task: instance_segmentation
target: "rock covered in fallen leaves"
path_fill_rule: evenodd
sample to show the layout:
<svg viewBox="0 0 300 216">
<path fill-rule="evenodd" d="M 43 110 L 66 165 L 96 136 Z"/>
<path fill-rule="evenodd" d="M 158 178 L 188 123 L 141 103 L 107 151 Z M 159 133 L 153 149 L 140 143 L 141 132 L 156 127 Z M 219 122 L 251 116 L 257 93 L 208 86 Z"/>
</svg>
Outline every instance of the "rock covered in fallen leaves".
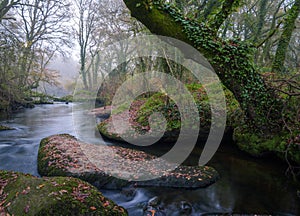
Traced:
<svg viewBox="0 0 300 216">
<path fill-rule="evenodd" d="M 157 186 L 166 187 L 189 188 L 196 188 L 205 187 L 215 182 L 219 176 L 216 170 L 207 166 L 178 166 L 175 170 L 161 173 L 160 178 L 144 181 L 135 181 L 138 177 L 144 173 L 157 176 L 156 174 L 161 171 L 156 168 L 166 166 L 167 162 L 155 156 L 146 153 L 142 151 L 116 146 L 96 145 L 87 144 L 79 141 L 71 135 L 63 134 L 61 135 L 54 135 L 43 139 L 41 142 L 38 155 L 38 170 L 41 175 L 46 176 L 70 176 L 79 178 L 92 184 L 99 188 L 120 189 L 130 185 L 143 186 Z M 136 173 L 137 176 L 132 176 L 131 180 L 125 180 L 114 177 L 116 173 L 112 174 L 111 165 L 115 160 L 118 165 L 118 169 L 125 173 Z M 155 166 L 147 161 L 155 159 Z M 127 161 L 130 160 L 130 164 L 125 163 L 123 164 L 119 161 Z"/>
<path fill-rule="evenodd" d="M 105 215 L 109 216 L 113 215 L 118 216 L 127 215 L 127 211 L 123 208 L 117 205 L 112 201 L 106 198 L 93 186 L 88 183 L 81 180 L 69 177 L 38 178 L 27 174 L 5 171 L 0 171 L 0 215 L 71 215 Z"/>
</svg>

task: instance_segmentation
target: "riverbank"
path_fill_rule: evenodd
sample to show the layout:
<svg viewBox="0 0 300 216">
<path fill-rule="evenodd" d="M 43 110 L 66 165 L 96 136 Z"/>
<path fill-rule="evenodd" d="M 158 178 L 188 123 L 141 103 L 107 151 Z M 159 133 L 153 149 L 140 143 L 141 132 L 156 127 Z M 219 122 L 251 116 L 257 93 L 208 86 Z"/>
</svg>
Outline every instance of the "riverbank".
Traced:
<svg viewBox="0 0 300 216">
<path fill-rule="evenodd" d="M 228 139 L 221 143 L 220 147 L 208 165 L 214 167 L 220 175 L 220 179 L 208 187 L 191 190 L 177 188 L 161 187 L 133 187 L 133 194 L 127 195 L 121 190 L 112 190 L 100 189 L 104 196 L 112 200 L 127 209 L 130 216 L 141 216 L 143 213 L 143 206 L 153 197 L 158 196 L 167 215 L 173 215 L 177 213 L 182 200 L 192 204 L 192 214 L 197 215 L 201 215 L 214 212 L 233 213 L 264 214 L 299 215 L 300 211 L 299 202 L 299 198 L 296 191 L 300 189 L 296 184 L 284 175 L 287 168 L 286 163 L 280 161 L 273 157 L 269 156 L 265 159 L 259 158 L 254 158 L 238 150 L 232 140 Z M 55 134 L 69 133 L 76 136 L 73 126 L 74 111 L 71 106 L 76 106 L 76 103 L 67 105 L 64 103 L 56 103 L 52 105 L 38 105 L 32 109 L 25 109 L 13 114 L 10 118 L 2 121 L 1 124 L 14 128 L 16 130 L 2 131 L 0 137 L 0 169 L 5 170 L 13 170 L 32 174 L 38 176 L 37 169 L 37 157 L 39 145 L 42 138 Z M 187 164 L 192 165 L 197 164 L 202 151 L 201 144 L 197 144 Z M 164 154 L 166 149 L 161 145 L 155 147 L 155 152 L 161 155 Z M 118 142 L 114 142 L 102 141 L 104 145 L 124 145 Z M 86 126 L 82 123 L 79 128 L 86 131 Z"/>
<path fill-rule="evenodd" d="M 288 164 L 292 172 L 291 173 L 296 180 L 300 176 L 298 167 L 300 164 L 300 120 L 296 118 L 290 119 L 296 112 L 295 110 L 299 109 L 299 102 L 294 102 L 289 105 L 292 109 L 283 114 L 282 118 L 285 123 L 281 130 L 267 134 L 250 128 L 241 109 L 231 93 L 225 89 L 227 118 L 225 133 L 231 130 L 235 132 L 232 135 L 234 142 L 238 148 L 254 157 L 263 157 L 272 154 Z M 181 131 L 181 117 L 178 108 L 174 102 L 164 95 L 160 93 L 156 93 L 150 96 L 140 96 L 131 104 L 129 110 L 125 110 L 126 104 L 122 104 L 112 110 L 112 114 L 107 116 L 107 118 L 98 124 L 97 128 L 102 136 L 113 142 L 126 142 L 126 140 L 138 141 L 139 135 L 143 135 L 154 132 L 148 120 L 152 114 L 158 112 L 166 119 L 166 127 L 161 137 L 149 137 L 155 140 L 159 140 L 160 145 L 171 145 L 176 142 Z M 190 130 L 181 135 L 191 138 L 191 134 L 198 133 L 198 140 L 206 141 L 211 128 L 211 112 L 208 97 L 204 91 L 202 86 L 196 85 L 187 85 L 188 89 L 195 95 L 195 102 L 198 108 L 200 120 L 200 130 L 195 132 L 187 133 L 193 130 L 193 123 L 188 122 Z M 163 124 L 158 121 L 153 124 L 158 127 Z M 128 121 L 133 130 L 127 126 Z M 116 127 L 114 122 L 118 122 Z"/>
<path fill-rule="evenodd" d="M 22 96 L 25 98 L 21 98 L 15 101 L 11 101 L 7 102 L 0 101 L 0 116 L 4 116 L 5 117 L 10 115 L 13 113 L 19 112 L 24 109 L 31 108 L 31 109 L 35 107 L 37 105 L 41 105 L 54 104 L 54 102 L 57 102 L 68 103 L 73 101 L 73 96 L 71 95 L 67 95 L 62 97 L 58 97 L 38 92 L 32 91 L 26 93 L 26 95 Z"/>
</svg>

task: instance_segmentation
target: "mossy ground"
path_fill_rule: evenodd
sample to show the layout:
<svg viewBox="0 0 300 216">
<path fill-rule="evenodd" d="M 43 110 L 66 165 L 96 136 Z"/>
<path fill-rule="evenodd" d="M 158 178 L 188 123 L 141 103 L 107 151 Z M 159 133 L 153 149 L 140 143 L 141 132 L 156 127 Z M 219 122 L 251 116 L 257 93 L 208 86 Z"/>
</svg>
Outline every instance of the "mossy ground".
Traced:
<svg viewBox="0 0 300 216">
<path fill-rule="evenodd" d="M 19 173 L 4 171 L 0 171 L 0 215 L 71 215 L 127 215 L 126 210 L 119 206 L 118 206 L 112 201 L 104 197 L 96 188 L 89 184 L 78 179 L 67 177 L 39 178 L 29 175 Z"/>
<path fill-rule="evenodd" d="M 258 157 L 262 156 L 266 154 L 272 153 L 276 155 L 280 158 L 285 160 L 289 160 L 294 162 L 300 165 L 300 134 L 295 133 L 292 137 L 288 131 L 284 131 L 280 133 L 272 135 L 266 136 L 259 134 L 254 133 L 246 127 L 237 127 L 234 131 L 234 140 L 240 149 L 254 156 Z"/>
<path fill-rule="evenodd" d="M 12 130 L 14 129 L 3 125 L 0 125 L 0 131 L 8 130 Z"/>
</svg>

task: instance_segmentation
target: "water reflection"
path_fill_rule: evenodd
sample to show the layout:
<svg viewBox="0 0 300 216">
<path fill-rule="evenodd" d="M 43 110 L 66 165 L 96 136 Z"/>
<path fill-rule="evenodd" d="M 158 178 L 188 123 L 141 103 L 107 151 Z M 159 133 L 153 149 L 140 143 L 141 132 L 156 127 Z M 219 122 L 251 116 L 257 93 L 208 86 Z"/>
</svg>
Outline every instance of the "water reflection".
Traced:
<svg viewBox="0 0 300 216">
<path fill-rule="evenodd" d="M 221 178 L 218 182 L 204 189 L 190 190 L 186 190 L 166 188 L 136 188 L 134 193 L 130 196 L 125 195 L 119 191 L 112 191 L 102 190 L 105 195 L 127 208 L 130 214 L 140 216 L 143 212 L 143 207 L 149 199 L 155 196 L 159 196 L 167 214 L 168 215 L 178 215 L 181 201 L 185 201 L 192 204 L 192 215 L 196 215 L 214 212 L 223 212 L 279 214 L 280 213 L 295 215 L 300 215 L 299 205 L 300 201 L 296 194 L 297 188 L 287 181 L 284 175 L 285 165 L 276 161 L 262 162 L 242 154 L 233 147 L 229 145 L 222 144 L 218 152 L 210 163 L 213 166 L 219 171 Z M 37 170 L 37 155 L 39 143 L 42 138 L 55 134 L 62 133 L 68 133 L 75 135 L 72 118 L 72 105 L 63 104 L 37 106 L 33 109 L 27 109 L 19 113 L 12 116 L 9 120 L 5 120 L 0 123 L 15 128 L 15 130 L 0 132 L 0 169 L 13 170 L 38 175 Z M 197 156 L 197 150 L 196 152 L 194 161 L 198 161 Z"/>
</svg>

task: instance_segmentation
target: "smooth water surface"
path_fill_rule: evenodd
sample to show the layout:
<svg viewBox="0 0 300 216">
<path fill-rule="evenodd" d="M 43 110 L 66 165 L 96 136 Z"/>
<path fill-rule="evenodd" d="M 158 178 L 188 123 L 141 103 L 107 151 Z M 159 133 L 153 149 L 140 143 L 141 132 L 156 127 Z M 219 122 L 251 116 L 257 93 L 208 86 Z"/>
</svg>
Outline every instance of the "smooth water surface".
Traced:
<svg viewBox="0 0 300 216">
<path fill-rule="evenodd" d="M 300 199 L 297 195 L 297 188 L 284 176 L 285 164 L 273 159 L 263 161 L 258 159 L 254 159 L 240 152 L 229 143 L 223 143 L 217 153 L 209 164 L 217 169 L 221 175 L 221 179 L 216 183 L 206 188 L 194 190 L 186 190 L 166 188 L 135 188 L 135 193 L 131 196 L 126 196 L 121 191 L 105 190 L 101 190 L 104 194 L 127 209 L 130 215 L 143 215 L 143 206 L 151 197 L 158 196 L 161 200 L 161 205 L 164 209 L 167 215 L 180 215 L 179 210 L 181 201 L 185 201 L 191 203 L 193 208 L 192 215 L 200 215 L 206 213 L 236 213 L 286 215 L 300 215 Z M 14 128 L 14 130 L 0 132 L 0 169 L 18 171 L 38 175 L 37 170 L 37 159 L 38 147 L 41 139 L 54 134 L 67 133 L 74 135 L 76 134 L 73 128 L 72 113 L 72 104 L 67 104 L 59 103 L 52 105 L 39 105 L 32 109 L 26 109 L 14 115 L 9 120 L 2 120 L 0 124 L 6 125 Z M 84 129 L 84 125 L 80 126 Z"/>
</svg>

